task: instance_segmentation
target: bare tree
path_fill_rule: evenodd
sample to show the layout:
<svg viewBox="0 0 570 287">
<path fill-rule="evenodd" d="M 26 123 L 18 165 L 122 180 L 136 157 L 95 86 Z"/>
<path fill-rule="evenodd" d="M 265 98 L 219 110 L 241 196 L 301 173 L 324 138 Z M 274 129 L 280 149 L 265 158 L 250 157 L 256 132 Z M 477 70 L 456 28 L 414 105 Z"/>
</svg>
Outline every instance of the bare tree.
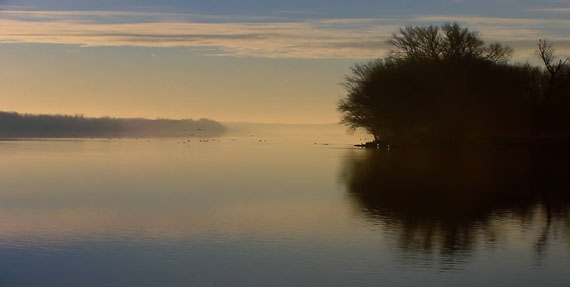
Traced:
<svg viewBox="0 0 570 287">
<path fill-rule="evenodd" d="M 397 59 L 409 59 L 414 60 L 427 59 L 438 60 L 441 58 L 442 50 L 442 41 L 439 27 L 435 26 L 419 27 L 409 26 L 404 28 L 400 28 L 398 33 L 394 33 L 392 37 L 388 42 L 393 48 L 390 52 L 391 56 Z"/>
<path fill-rule="evenodd" d="M 569 62 L 570 58 L 562 59 L 557 60 L 558 56 L 555 54 L 555 50 L 551 42 L 545 39 L 539 39 L 538 44 L 538 55 L 542 61 L 549 75 L 549 85 L 548 90 L 546 96 L 546 100 L 548 101 L 557 88 L 557 82 L 558 78 L 566 64 Z"/>
<path fill-rule="evenodd" d="M 456 23 L 447 23 L 440 26 L 425 26 L 427 27 L 410 26 L 400 29 L 398 33 L 394 33 L 392 37 L 387 43 L 394 48 L 390 51 L 390 57 L 401 60 L 431 60 L 436 61 L 443 60 L 484 59 L 496 63 L 505 63 L 511 58 L 513 50 L 508 46 L 497 43 L 486 44 L 481 38 L 479 33 L 460 26 Z"/>
</svg>

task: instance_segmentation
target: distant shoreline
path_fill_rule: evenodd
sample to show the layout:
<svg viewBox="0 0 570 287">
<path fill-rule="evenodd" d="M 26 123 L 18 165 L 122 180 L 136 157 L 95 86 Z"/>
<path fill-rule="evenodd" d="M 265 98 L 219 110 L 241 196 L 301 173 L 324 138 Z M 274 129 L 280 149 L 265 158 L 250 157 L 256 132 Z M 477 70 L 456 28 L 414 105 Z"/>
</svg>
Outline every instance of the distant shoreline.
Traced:
<svg viewBox="0 0 570 287">
<path fill-rule="evenodd" d="M 92 118 L 80 116 L 60 115 L 40 115 L 22 114 L 14 112 L 0 112 L 0 139 L 35 138 L 123 138 L 197 137 L 203 138 L 210 137 L 218 137 L 224 135 L 227 128 L 219 122 L 208 119 L 201 119 L 197 120 L 187 119 L 180 120 L 162 119 L 127 118 L 112 118 L 108 117 Z"/>
</svg>

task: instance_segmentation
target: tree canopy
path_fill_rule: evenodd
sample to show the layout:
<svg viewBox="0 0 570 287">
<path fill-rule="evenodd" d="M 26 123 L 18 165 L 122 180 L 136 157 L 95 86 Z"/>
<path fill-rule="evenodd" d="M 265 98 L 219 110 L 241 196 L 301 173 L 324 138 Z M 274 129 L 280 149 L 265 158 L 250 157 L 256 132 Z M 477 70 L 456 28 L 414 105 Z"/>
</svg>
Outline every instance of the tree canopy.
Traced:
<svg viewBox="0 0 570 287">
<path fill-rule="evenodd" d="M 410 26 L 400 29 L 398 33 L 394 33 L 392 37 L 388 42 L 392 47 L 389 54 L 392 58 L 403 60 L 426 61 L 424 60 L 443 61 L 473 59 L 478 59 L 487 60 L 494 63 L 505 63 L 511 58 L 513 50 L 509 46 L 505 46 L 498 43 L 486 44 L 481 38 L 478 32 L 461 27 L 456 23 L 447 23 L 440 26 Z"/>
<path fill-rule="evenodd" d="M 569 68 L 567 62 L 555 61 L 551 46 L 546 46 L 546 54 L 556 75 L 552 76 L 551 69 L 542 69 L 525 64 L 512 64 L 508 62 L 513 52 L 510 47 L 497 43 L 487 44 L 478 33 L 453 23 L 436 26 L 402 28 L 387 42 L 392 48 L 386 58 L 354 65 L 343 83 L 347 91 L 347 96 L 339 101 L 338 108 L 342 115 L 342 122 L 352 129 L 363 128 L 373 135 L 376 142 L 382 141 L 403 144 L 407 143 L 456 142 L 471 139 L 510 137 L 528 137 L 547 134 L 570 134 L 568 126 L 570 102 Z"/>
</svg>

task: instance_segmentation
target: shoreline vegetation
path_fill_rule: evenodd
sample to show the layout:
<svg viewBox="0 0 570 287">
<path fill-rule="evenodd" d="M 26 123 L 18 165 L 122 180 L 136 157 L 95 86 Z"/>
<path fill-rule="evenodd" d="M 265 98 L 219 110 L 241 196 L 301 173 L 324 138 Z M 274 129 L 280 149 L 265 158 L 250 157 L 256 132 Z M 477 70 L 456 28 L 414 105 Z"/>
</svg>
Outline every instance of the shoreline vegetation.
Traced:
<svg viewBox="0 0 570 287">
<path fill-rule="evenodd" d="M 456 23 L 449 23 L 439 26 L 401 28 L 387 43 L 392 47 L 387 57 L 362 64 L 353 65 L 343 84 L 347 91 L 347 96 L 339 101 L 338 109 L 342 114 L 341 122 L 351 130 L 364 129 L 374 137 L 373 141 L 354 146 L 370 148 L 414 146 L 419 147 L 502 146 L 548 145 L 567 146 L 570 142 L 570 60 L 556 55 L 553 45 L 547 40 L 538 40 L 536 56 L 542 61 L 543 67 L 533 66 L 527 63 L 510 63 L 513 49 L 500 43 L 485 43 L 478 32 L 461 27 Z"/>
<path fill-rule="evenodd" d="M 92 118 L 82 116 L 58 115 L 43 115 L 21 114 L 13 112 L 0 112 L 0 138 L 84 138 L 88 137 L 97 138 L 116 138 L 120 137 L 133 138 L 138 137 L 142 138 L 155 137 L 219 137 L 225 133 L 226 129 L 221 123 L 207 119 L 194 120 L 190 119 L 175 120 L 167 119 L 121 118 L 112 118 L 108 117 Z"/>
</svg>

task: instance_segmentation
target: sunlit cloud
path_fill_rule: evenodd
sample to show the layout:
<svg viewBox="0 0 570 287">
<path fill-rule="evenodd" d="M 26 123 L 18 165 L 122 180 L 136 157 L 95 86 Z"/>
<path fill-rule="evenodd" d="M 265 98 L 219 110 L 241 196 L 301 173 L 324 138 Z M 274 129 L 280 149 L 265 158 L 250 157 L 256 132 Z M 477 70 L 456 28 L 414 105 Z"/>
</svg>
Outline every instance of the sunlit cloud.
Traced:
<svg viewBox="0 0 570 287">
<path fill-rule="evenodd" d="M 455 21 L 477 28 L 487 39 L 518 44 L 534 43 L 538 38 L 543 37 L 560 41 L 559 49 L 565 51 L 569 49 L 568 42 L 570 38 L 563 33 L 570 24 L 570 19 L 467 17 L 447 15 L 437 15 L 417 17 L 406 19 L 378 18 L 353 18 L 296 20 L 272 17 L 230 17 L 211 15 L 117 11 L 0 11 L 0 43 L 32 43 L 77 45 L 83 47 L 103 46 L 184 47 L 207 48 L 209 55 L 269 57 L 274 58 L 347 58 L 360 59 L 381 57 L 385 55 L 388 48 L 384 42 L 403 23 L 417 25 Z"/>
<path fill-rule="evenodd" d="M 198 22 L 210 19 L 205 16 L 197 21 L 175 21 L 174 18 L 196 18 L 192 15 L 168 14 L 150 14 L 138 12 L 111 12 L 107 14 L 100 11 L 89 12 L 83 11 L 47 11 L 43 13 L 36 11 L 14 11 L 0 14 L 0 26 L 4 27 L 0 40 L 4 43 L 52 43 L 85 46 L 102 46 L 203 47 L 216 48 L 216 55 L 318 58 L 326 57 L 341 58 L 368 58 L 383 55 L 385 38 L 397 25 L 383 25 L 368 27 L 371 23 L 352 27 L 360 21 L 343 19 L 333 20 L 293 22 Z M 131 16 L 133 23 L 104 23 L 105 18 L 114 16 Z M 85 20 L 90 17 L 89 22 Z"/>
</svg>

